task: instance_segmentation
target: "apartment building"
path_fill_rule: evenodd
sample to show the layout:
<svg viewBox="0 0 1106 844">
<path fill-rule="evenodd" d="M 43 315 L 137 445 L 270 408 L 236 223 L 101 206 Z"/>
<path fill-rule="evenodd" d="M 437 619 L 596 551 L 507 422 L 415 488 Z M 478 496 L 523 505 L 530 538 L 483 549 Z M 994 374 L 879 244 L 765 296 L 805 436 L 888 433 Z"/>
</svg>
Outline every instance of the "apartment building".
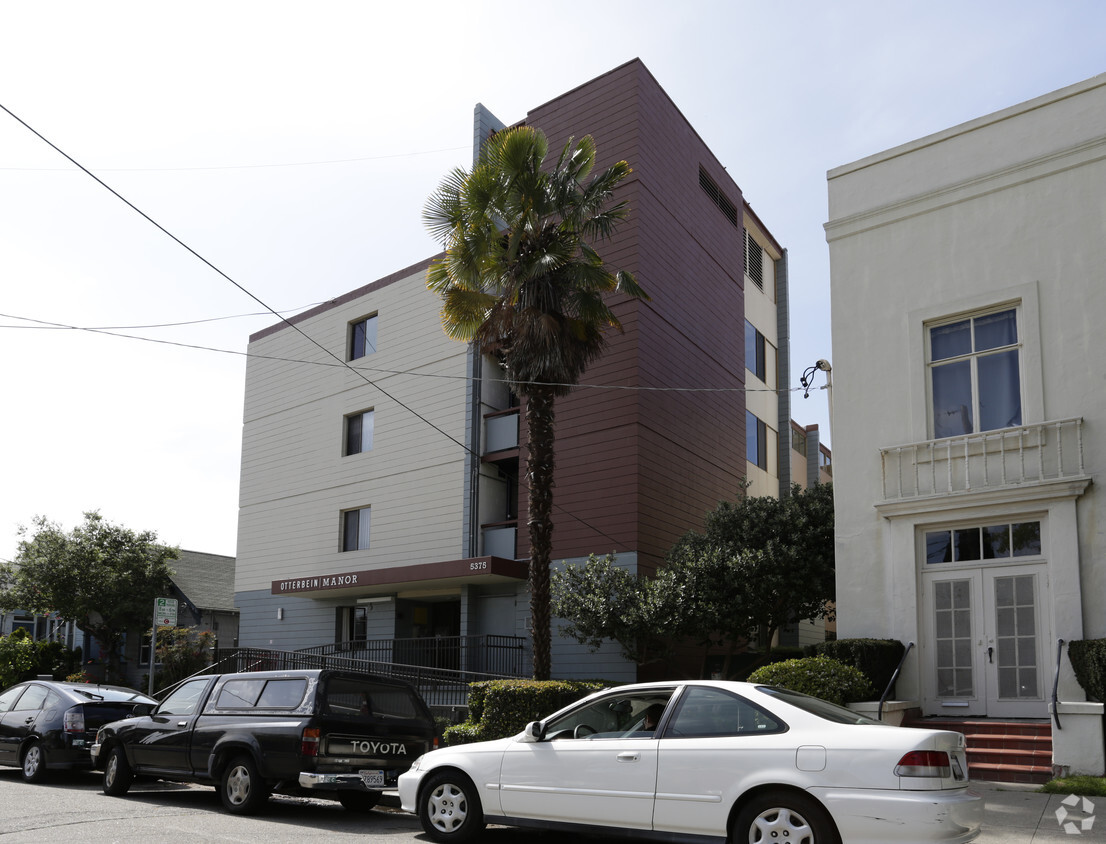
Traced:
<svg viewBox="0 0 1106 844">
<path fill-rule="evenodd" d="M 1106 500 L 1095 484 L 1106 458 L 1106 393 L 1095 339 L 1106 317 L 1106 76 L 1101 76 L 829 171 L 829 188 L 835 404 L 834 435 L 839 635 L 889 637 L 912 645 L 897 692 L 928 717 L 1039 720 L 1052 720 L 1054 766 L 1102 774 L 1102 703 L 1087 703 L 1067 657 L 1066 642 L 1106 636 Z M 1052 774 L 1046 758 L 1040 775 Z"/>
<path fill-rule="evenodd" d="M 500 671 L 525 671 L 529 659 L 526 500 L 518 475 L 527 455 L 521 410 L 492 361 L 445 337 L 439 322 L 440 302 L 424 286 L 430 258 L 251 336 L 246 384 L 236 591 L 242 645 L 293 650 L 353 641 L 386 641 L 397 661 L 417 658 Z M 570 395 L 558 400 L 554 560 L 574 562 L 613 551 L 631 571 L 653 572 L 678 536 L 698 527 L 720 500 L 735 499 L 749 481 L 752 494 L 788 494 L 794 456 L 790 419 L 787 254 L 735 183 L 641 61 L 635 59 L 512 120 L 542 128 L 555 152 L 571 137 L 594 135 L 602 167 L 625 158 L 634 172 L 618 189 L 632 213 L 601 253 L 612 267 L 633 271 L 652 300 L 613 303 L 625 331 L 610 333 L 608 348 Z M 558 635 L 554 624 L 553 674 L 633 680 L 638 672 L 611 648 L 594 655 Z M 495 655 L 459 656 L 454 643 L 493 636 L 503 646 Z M 482 106 L 476 106 L 474 146 L 505 124 Z"/>
</svg>

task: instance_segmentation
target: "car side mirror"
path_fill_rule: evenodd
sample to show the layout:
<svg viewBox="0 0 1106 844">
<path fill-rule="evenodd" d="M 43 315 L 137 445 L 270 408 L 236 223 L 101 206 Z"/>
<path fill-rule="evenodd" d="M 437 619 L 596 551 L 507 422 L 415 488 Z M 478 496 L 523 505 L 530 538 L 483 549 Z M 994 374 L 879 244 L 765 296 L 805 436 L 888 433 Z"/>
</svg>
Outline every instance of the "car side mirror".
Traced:
<svg viewBox="0 0 1106 844">
<path fill-rule="evenodd" d="M 154 707 L 152 704 L 144 703 L 137 703 L 132 709 L 131 717 L 139 717 L 148 715 L 153 711 Z"/>
<path fill-rule="evenodd" d="M 521 740 L 525 742 L 536 742 L 541 741 L 544 737 L 545 732 L 544 725 L 539 720 L 528 723 L 523 732 Z"/>
</svg>

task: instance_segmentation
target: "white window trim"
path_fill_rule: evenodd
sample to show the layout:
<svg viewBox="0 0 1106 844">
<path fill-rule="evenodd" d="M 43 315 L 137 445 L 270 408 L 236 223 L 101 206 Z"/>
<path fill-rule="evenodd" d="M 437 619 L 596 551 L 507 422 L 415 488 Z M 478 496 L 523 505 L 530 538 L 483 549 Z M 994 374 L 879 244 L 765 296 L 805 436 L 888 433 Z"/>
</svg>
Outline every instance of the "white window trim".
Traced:
<svg viewBox="0 0 1106 844">
<path fill-rule="evenodd" d="M 911 440 L 915 442 L 931 441 L 930 419 L 932 406 L 927 331 L 933 323 L 949 320 L 959 315 L 967 317 L 982 311 L 997 310 L 1007 306 L 1017 308 L 1023 402 L 1022 425 L 1038 424 L 1045 421 L 1041 355 L 1039 295 L 1037 281 L 941 303 L 912 311 L 906 315 L 909 346 L 908 364 L 911 402 L 921 402 L 921 407 L 911 407 Z"/>
</svg>

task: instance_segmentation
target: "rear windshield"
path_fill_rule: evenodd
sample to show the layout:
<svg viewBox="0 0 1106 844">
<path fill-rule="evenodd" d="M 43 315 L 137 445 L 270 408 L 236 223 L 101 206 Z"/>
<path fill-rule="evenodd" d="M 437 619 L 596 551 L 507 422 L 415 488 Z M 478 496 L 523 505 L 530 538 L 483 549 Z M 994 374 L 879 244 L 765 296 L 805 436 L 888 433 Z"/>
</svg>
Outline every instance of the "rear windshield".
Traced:
<svg viewBox="0 0 1106 844">
<path fill-rule="evenodd" d="M 153 699 L 142 693 L 135 690 L 121 687 L 86 685 L 75 685 L 62 687 L 75 694 L 90 701 L 125 702 L 139 703 L 137 702 L 157 703 Z"/>
<path fill-rule="evenodd" d="M 306 690 L 307 682 L 305 678 L 265 679 L 248 678 L 227 681 L 220 692 L 216 705 L 217 709 L 248 709 L 252 708 L 275 709 L 295 709 L 302 703 Z"/>
<path fill-rule="evenodd" d="M 869 725 L 885 726 L 882 722 L 870 719 L 846 708 L 831 703 L 821 699 L 778 687 L 757 686 L 759 692 L 781 700 L 797 708 L 829 721 L 842 724 Z"/>
<path fill-rule="evenodd" d="M 363 680 L 339 677 L 332 677 L 327 684 L 324 694 L 323 712 L 334 715 L 370 715 L 383 718 L 410 719 L 420 718 L 422 713 L 414 694 L 406 688 L 376 683 L 369 679 Z"/>
</svg>

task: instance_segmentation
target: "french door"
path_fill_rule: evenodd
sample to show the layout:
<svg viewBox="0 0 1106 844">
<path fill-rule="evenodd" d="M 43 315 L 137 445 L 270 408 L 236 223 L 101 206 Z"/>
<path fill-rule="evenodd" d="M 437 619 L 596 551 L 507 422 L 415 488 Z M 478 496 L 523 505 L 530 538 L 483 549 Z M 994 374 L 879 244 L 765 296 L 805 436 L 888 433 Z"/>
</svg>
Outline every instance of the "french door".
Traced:
<svg viewBox="0 0 1106 844">
<path fill-rule="evenodd" d="M 923 653 L 923 704 L 926 715 L 1013 717 L 1047 717 L 1046 687 L 1048 682 L 1048 598 L 1047 565 L 1039 563 L 1027 565 L 994 565 L 956 570 L 925 570 L 922 575 L 925 646 Z"/>
</svg>

